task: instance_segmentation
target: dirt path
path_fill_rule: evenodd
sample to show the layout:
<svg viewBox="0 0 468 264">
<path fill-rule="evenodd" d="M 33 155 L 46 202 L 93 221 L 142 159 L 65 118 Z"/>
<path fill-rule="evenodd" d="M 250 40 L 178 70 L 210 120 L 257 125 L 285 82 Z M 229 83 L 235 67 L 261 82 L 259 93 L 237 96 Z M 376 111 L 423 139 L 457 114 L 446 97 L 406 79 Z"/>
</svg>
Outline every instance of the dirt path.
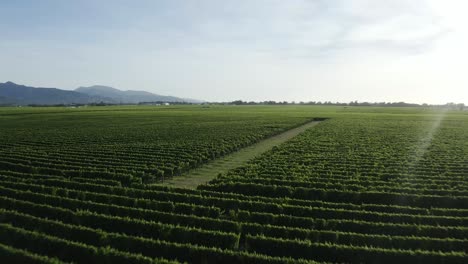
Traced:
<svg viewBox="0 0 468 264">
<path fill-rule="evenodd" d="M 230 154 L 215 160 L 209 162 L 180 176 L 176 176 L 160 184 L 192 189 L 213 179 L 220 173 L 224 174 L 229 170 L 233 169 L 242 165 L 249 160 L 253 158 L 294 137 L 308 129 L 320 123 L 320 121 L 312 121 L 296 128 L 291 129 L 272 137 L 268 138 Z"/>
</svg>

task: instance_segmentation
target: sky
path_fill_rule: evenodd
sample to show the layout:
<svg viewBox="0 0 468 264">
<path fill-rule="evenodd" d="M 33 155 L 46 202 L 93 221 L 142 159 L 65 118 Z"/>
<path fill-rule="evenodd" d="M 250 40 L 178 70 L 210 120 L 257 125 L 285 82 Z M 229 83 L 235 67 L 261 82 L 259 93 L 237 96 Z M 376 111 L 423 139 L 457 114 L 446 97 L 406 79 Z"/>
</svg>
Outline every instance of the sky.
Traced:
<svg viewBox="0 0 468 264">
<path fill-rule="evenodd" d="M 442 104 L 447 102 L 468 103 L 468 15 L 468 1 L 462 0 L 269 0 L 238 0 L 234 1 L 202 0 L 193 1 L 163 0 L 68 0 L 17 0 L 13 1 L 0 1 L 0 82 L 12 81 L 24 85 L 73 89 L 80 86 L 105 85 L 125 90 L 144 90 L 160 94 L 214 101 L 251 100 L 255 101 L 272 100 L 280 101 L 399 102 Z"/>
</svg>

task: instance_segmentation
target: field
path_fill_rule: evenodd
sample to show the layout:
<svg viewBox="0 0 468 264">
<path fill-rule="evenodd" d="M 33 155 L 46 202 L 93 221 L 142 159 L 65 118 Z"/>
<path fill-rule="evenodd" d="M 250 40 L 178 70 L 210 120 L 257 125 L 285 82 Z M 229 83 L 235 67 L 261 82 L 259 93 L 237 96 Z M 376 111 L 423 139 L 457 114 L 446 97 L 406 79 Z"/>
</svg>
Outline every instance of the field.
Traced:
<svg viewBox="0 0 468 264">
<path fill-rule="evenodd" d="M 342 107 L 328 106 L 124 106 L 118 107 L 54 108 L 0 108 L 0 259 L 28 263 L 259 263 L 468 263 L 468 112 L 413 108 Z M 313 121 L 323 121 L 283 143 L 274 146 L 237 167 L 219 174 L 216 178 L 193 189 L 184 188 L 174 180 L 204 168 L 246 147 Z"/>
</svg>

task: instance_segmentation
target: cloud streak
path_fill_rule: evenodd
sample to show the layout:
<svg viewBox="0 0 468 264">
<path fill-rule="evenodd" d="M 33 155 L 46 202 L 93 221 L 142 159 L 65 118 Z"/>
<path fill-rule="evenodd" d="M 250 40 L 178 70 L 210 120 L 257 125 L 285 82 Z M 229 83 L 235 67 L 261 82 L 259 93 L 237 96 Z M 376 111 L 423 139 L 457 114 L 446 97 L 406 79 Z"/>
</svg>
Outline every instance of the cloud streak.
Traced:
<svg viewBox="0 0 468 264">
<path fill-rule="evenodd" d="M 381 52 L 400 52 L 405 55 L 414 52 L 422 52 L 447 33 L 448 29 L 438 23 L 437 18 L 424 6 L 422 1 L 417 1 L 419 5 L 418 9 L 413 8 L 415 4 L 410 1 L 388 1 L 389 4 L 373 1 L 297 1 L 291 2 L 278 1 L 273 5 L 269 5 L 263 2 L 254 4 L 233 6 L 230 15 L 220 14 L 198 21 L 192 25 L 190 38 L 197 40 L 204 45 L 221 45 L 238 46 L 244 49 L 261 52 L 267 52 L 281 56 L 308 57 L 329 57 L 335 54 L 340 55 L 345 51 L 354 52 L 370 49 Z M 214 10 L 219 10 L 216 6 L 209 6 Z M 263 10 L 260 14 L 251 10 Z M 293 5 L 297 8 L 287 8 Z"/>
</svg>

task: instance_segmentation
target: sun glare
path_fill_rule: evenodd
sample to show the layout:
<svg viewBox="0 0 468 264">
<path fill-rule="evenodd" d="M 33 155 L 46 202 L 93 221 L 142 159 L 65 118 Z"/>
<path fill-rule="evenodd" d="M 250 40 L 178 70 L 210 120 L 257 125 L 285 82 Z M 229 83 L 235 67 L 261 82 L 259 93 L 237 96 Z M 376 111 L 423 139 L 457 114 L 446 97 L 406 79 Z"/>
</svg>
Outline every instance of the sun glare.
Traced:
<svg viewBox="0 0 468 264">
<path fill-rule="evenodd" d="M 441 125 L 446 116 L 448 110 L 444 108 L 439 110 L 430 117 L 434 119 L 429 124 L 428 129 L 423 131 L 420 139 L 416 149 L 412 157 L 410 157 L 411 162 L 410 163 L 410 169 L 412 170 L 416 169 L 431 145 L 431 144 Z"/>
</svg>

